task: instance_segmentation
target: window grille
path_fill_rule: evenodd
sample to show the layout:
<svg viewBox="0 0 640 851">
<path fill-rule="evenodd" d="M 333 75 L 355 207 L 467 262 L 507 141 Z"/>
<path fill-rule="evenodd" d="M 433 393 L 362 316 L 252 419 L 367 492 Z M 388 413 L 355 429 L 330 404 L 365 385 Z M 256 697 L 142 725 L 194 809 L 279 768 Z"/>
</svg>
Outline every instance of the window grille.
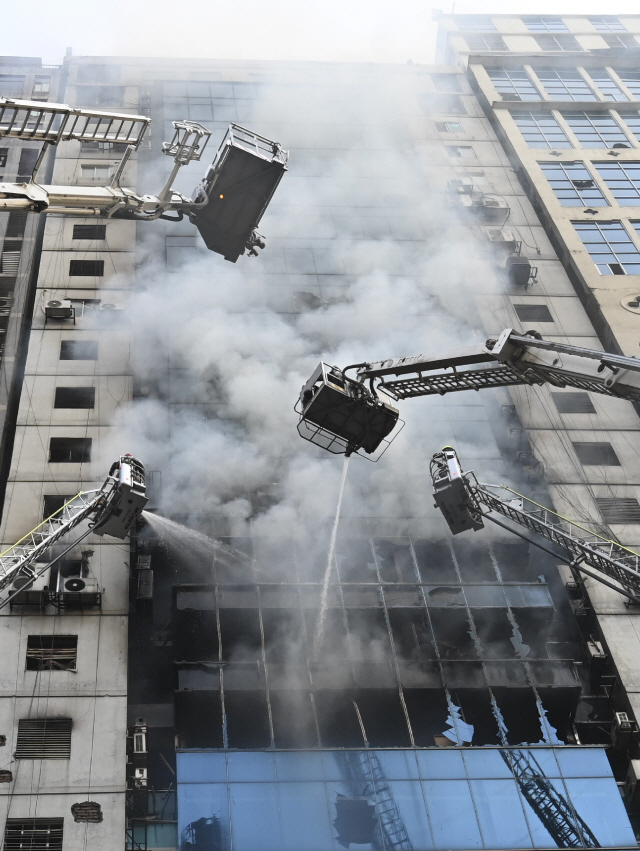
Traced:
<svg viewBox="0 0 640 851">
<path fill-rule="evenodd" d="M 584 466 L 621 466 L 618 458 L 610 442 L 573 442 L 572 444 L 580 463 Z"/>
<path fill-rule="evenodd" d="M 97 225 L 91 224 L 89 225 L 74 225 L 73 230 L 73 239 L 88 240 L 106 240 L 106 225 Z"/>
<path fill-rule="evenodd" d="M 100 277 L 104 276 L 104 260 L 71 260 L 69 268 L 69 276 L 85 276 Z"/>
<path fill-rule="evenodd" d="M 488 74 L 496 90 L 505 100 L 526 101 L 538 101 L 542 100 L 533 83 L 524 70 L 516 70 L 501 68 L 495 69 L 488 69 Z"/>
<path fill-rule="evenodd" d="M 512 112 L 511 115 L 516 125 L 530 148 L 568 148 L 572 147 L 564 132 L 550 112 Z"/>
<path fill-rule="evenodd" d="M 63 844 L 63 818 L 46 819 L 42 818 L 35 819 L 7 819 L 5 826 L 4 839 L 4 851 L 62 851 Z"/>
<path fill-rule="evenodd" d="M 72 719 L 66 718 L 52 718 L 48 719 L 20 719 L 18 723 L 18 735 L 15 755 L 16 759 L 70 759 L 72 723 Z"/>
<path fill-rule="evenodd" d="M 534 38 L 541 49 L 545 51 L 579 51 L 584 50 L 573 35 L 541 35 Z"/>
<path fill-rule="evenodd" d="M 608 47 L 614 49 L 640 49 L 640 44 L 634 36 L 630 34 L 613 34 L 602 36 Z"/>
<path fill-rule="evenodd" d="M 592 400 L 587 392 L 552 392 L 551 395 L 557 410 L 561 414 L 588 414 L 597 413 Z"/>
<path fill-rule="evenodd" d="M 546 163 L 539 163 L 540 167 L 562 206 L 608 206 L 607 202 L 591 174 L 582 162 L 568 163 Z"/>
<path fill-rule="evenodd" d="M 613 16 L 591 16 L 587 19 L 598 32 L 607 32 L 626 31 L 626 29 L 617 17 Z"/>
<path fill-rule="evenodd" d="M 620 126 L 616 122 L 610 113 L 582 112 L 563 112 L 562 116 L 578 139 L 584 148 L 597 148 L 602 147 L 611 148 L 615 145 L 630 147 L 628 140 Z"/>
<path fill-rule="evenodd" d="M 54 408 L 75 409 L 93 409 L 95 406 L 95 387 L 57 387 L 55 393 Z"/>
<path fill-rule="evenodd" d="M 589 68 L 589 74 L 607 100 L 614 101 L 628 101 L 627 97 L 605 69 L 593 69 Z"/>
<path fill-rule="evenodd" d="M 568 32 L 568 28 L 560 16 L 523 16 L 522 19 L 530 32 Z"/>
<path fill-rule="evenodd" d="M 26 662 L 26 670 L 35 671 L 47 670 L 52 671 L 76 669 L 78 635 L 29 635 L 28 640 Z"/>
<path fill-rule="evenodd" d="M 609 275 L 640 274 L 640 254 L 620 221 L 611 222 L 573 222 L 574 226 L 601 275 Z"/>
<path fill-rule="evenodd" d="M 483 51 L 502 52 L 509 51 L 501 35 L 489 33 L 485 34 L 479 33 L 466 33 L 465 37 L 468 47 L 471 51 Z"/>
<path fill-rule="evenodd" d="M 43 519 L 47 519 L 57 512 L 77 494 L 63 495 L 57 494 L 43 495 Z"/>
<path fill-rule="evenodd" d="M 0 274 L 17 275 L 19 267 L 21 254 L 22 242 L 18 240 L 17 244 L 12 240 L 5 240 L 0 255 Z"/>
<path fill-rule="evenodd" d="M 605 522 L 609 524 L 617 524 L 640 523 L 640 504 L 636 498 L 608 497 L 604 498 L 596 497 L 596 502 Z"/>
<path fill-rule="evenodd" d="M 543 304 L 514 304 L 513 307 L 518 317 L 521 322 L 540 322 L 545 323 L 554 321 L 547 305 Z"/>
<path fill-rule="evenodd" d="M 463 31 L 469 30 L 472 31 L 496 32 L 496 27 L 492 19 L 489 15 L 466 15 L 457 19 L 458 28 Z"/>
<path fill-rule="evenodd" d="M 551 99 L 562 101 L 597 101 L 597 98 L 577 69 L 536 68 L 535 72 Z"/>
<path fill-rule="evenodd" d="M 90 340 L 61 340 L 60 360 L 97 360 L 98 356 L 98 342 Z"/>
<path fill-rule="evenodd" d="M 91 456 L 92 438 L 80 438 L 60 437 L 60 438 L 50 438 L 49 463 L 87 463 L 91 461 Z"/>
<path fill-rule="evenodd" d="M 640 206 L 640 162 L 596 162 L 593 164 L 620 206 Z"/>
</svg>

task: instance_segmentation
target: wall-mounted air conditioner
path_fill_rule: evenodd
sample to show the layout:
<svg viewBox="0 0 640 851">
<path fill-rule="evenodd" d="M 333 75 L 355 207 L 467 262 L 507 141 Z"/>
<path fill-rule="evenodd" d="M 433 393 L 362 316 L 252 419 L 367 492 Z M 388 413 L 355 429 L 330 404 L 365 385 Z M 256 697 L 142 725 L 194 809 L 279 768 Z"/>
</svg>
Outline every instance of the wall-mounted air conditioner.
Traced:
<svg viewBox="0 0 640 851">
<path fill-rule="evenodd" d="M 511 253 L 519 253 L 521 244 L 515 237 L 514 233 L 510 229 L 504 228 L 486 228 L 485 233 L 490 243 L 495 246 Z"/>
<path fill-rule="evenodd" d="M 125 309 L 124 303 L 102 302 L 99 306 L 99 311 L 106 313 L 111 313 L 117 311 L 121 311 Z"/>
<path fill-rule="evenodd" d="M 638 726 L 635 720 L 629 716 L 627 712 L 615 712 L 611 732 L 611 739 L 615 750 L 620 751 L 628 749 L 633 744 L 634 738 L 638 731 Z"/>
<path fill-rule="evenodd" d="M 474 191 L 474 183 L 469 179 L 456 178 L 448 181 L 447 186 L 447 190 L 450 194 L 457 195 L 471 195 Z"/>
<path fill-rule="evenodd" d="M 101 590 L 97 579 L 92 576 L 64 576 L 60 573 L 57 578 L 56 597 L 55 603 L 62 608 L 81 608 L 97 606 L 101 605 Z"/>
<path fill-rule="evenodd" d="M 135 788 L 146 788 L 148 783 L 147 768 L 143 767 L 136 767 L 134 770 L 134 776 L 133 776 Z"/>
<path fill-rule="evenodd" d="M 10 607 L 17 605 L 34 606 L 42 608 L 47 604 L 50 578 L 50 571 L 47 569 L 38 577 L 32 583 L 27 576 L 19 576 L 14 579 L 10 589 L 10 594 L 12 598 L 10 602 Z"/>
<path fill-rule="evenodd" d="M 51 319 L 74 319 L 75 324 L 75 310 L 70 299 L 53 299 L 46 302 L 44 309 L 46 320 Z"/>
</svg>

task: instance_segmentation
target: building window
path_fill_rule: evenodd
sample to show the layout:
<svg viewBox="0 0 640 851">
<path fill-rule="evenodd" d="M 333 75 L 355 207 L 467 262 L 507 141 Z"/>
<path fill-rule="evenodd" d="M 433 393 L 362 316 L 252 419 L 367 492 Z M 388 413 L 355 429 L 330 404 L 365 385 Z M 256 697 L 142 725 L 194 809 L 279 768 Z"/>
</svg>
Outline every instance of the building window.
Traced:
<svg viewBox="0 0 640 851">
<path fill-rule="evenodd" d="M 511 116 L 526 142 L 530 148 L 568 148 L 572 147 L 564 132 L 550 112 L 510 112 Z"/>
<path fill-rule="evenodd" d="M 548 323 L 554 321 L 547 304 L 512 304 L 520 322 L 533 322 Z"/>
<path fill-rule="evenodd" d="M 627 31 L 624 26 L 616 16 L 592 16 L 587 19 L 595 29 L 600 32 L 608 32 Z"/>
<path fill-rule="evenodd" d="M 562 116 L 584 148 L 611 148 L 615 146 L 623 147 L 630 147 L 628 140 L 621 128 L 616 122 L 610 113 L 584 112 L 563 112 Z"/>
<path fill-rule="evenodd" d="M 63 818 L 46 819 L 42 818 L 35 818 L 31 819 L 7 819 L 4 834 L 4 848 L 8 851 L 62 851 L 63 843 Z"/>
<path fill-rule="evenodd" d="M 580 162 L 570 163 L 539 163 L 540 167 L 560 202 L 562 206 L 608 206 L 607 202 L 595 181 L 584 164 Z"/>
<path fill-rule="evenodd" d="M 492 19 L 489 15 L 465 15 L 465 16 L 457 19 L 458 29 L 465 31 L 473 31 L 494 32 L 496 31 L 496 27 Z"/>
<path fill-rule="evenodd" d="M 52 494 L 52 495 L 43 495 L 43 519 L 47 519 L 61 510 L 63 506 L 73 499 L 75 495 L 74 494 L 68 495 Z"/>
<path fill-rule="evenodd" d="M 70 260 L 69 275 L 72 276 L 95 277 L 100 277 L 104 276 L 104 260 Z"/>
<path fill-rule="evenodd" d="M 8 155 L 9 149 L 7 148 L 0 148 L 0 168 L 5 168 L 7 164 Z"/>
<path fill-rule="evenodd" d="M 34 82 L 33 90 L 32 91 L 33 95 L 39 97 L 46 96 L 50 93 L 51 78 L 44 76 L 36 76 Z"/>
<path fill-rule="evenodd" d="M 604 521 L 608 524 L 617 524 L 640 523 L 640 504 L 636 498 L 609 497 L 601 498 L 596 496 L 596 502 Z"/>
<path fill-rule="evenodd" d="M 621 206 L 640 206 L 640 162 L 599 162 L 594 164 L 607 187 Z"/>
<path fill-rule="evenodd" d="M 98 356 L 98 342 L 89 340 L 61 340 L 60 360 L 97 360 Z"/>
<path fill-rule="evenodd" d="M 471 158 L 475 156 L 472 146 L 449 146 L 449 145 L 445 147 L 446 152 L 449 157 L 460 158 Z"/>
<path fill-rule="evenodd" d="M 635 37 L 630 34 L 615 35 L 603 35 L 602 38 L 610 49 L 636 49 L 640 48 L 640 45 Z"/>
<path fill-rule="evenodd" d="M 618 458 L 610 442 L 573 442 L 572 444 L 580 463 L 584 466 L 621 466 Z"/>
<path fill-rule="evenodd" d="M 587 392 L 552 392 L 551 395 L 557 410 L 561 414 L 595 414 L 596 410 L 591 398 Z"/>
<path fill-rule="evenodd" d="M 436 127 L 439 132 L 456 133 L 463 133 L 463 128 L 461 124 L 457 122 L 436 122 Z"/>
<path fill-rule="evenodd" d="M 496 34 L 469 33 L 464 36 L 470 51 L 481 51 L 504 52 L 508 49 L 503 39 L 500 35 Z"/>
<path fill-rule="evenodd" d="M 93 409 L 95 406 L 95 387 L 57 387 L 55 393 L 54 408 L 75 409 Z"/>
<path fill-rule="evenodd" d="M 18 731 L 15 755 L 16 759 L 69 759 L 71 746 L 72 718 L 48 718 L 46 719 L 20 719 L 18 723 Z"/>
<path fill-rule="evenodd" d="M 21 211 L 14 211 L 9 213 L 5 235 L 5 237 L 22 238 L 25 233 L 29 213 Z"/>
<path fill-rule="evenodd" d="M 560 16 L 527 16 L 521 17 L 530 32 L 568 32 L 568 28 Z"/>
<path fill-rule="evenodd" d="M 569 101 L 598 101 L 597 97 L 591 90 L 577 69 L 563 69 L 541 68 L 535 70 L 538 77 L 552 100 Z"/>
<path fill-rule="evenodd" d="M 611 77 L 605 69 L 589 69 L 589 74 L 607 100 L 614 101 L 628 101 L 627 97 Z"/>
<path fill-rule="evenodd" d="M 106 240 L 106 225 L 85 224 L 83 225 L 73 225 L 73 239 L 86 240 Z"/>
<path fill-rule="evenodd" d="M 25 177 L 30 177 L 32 174 L 39 154 L 39 150 L 35 148 L 21 148 L 20 157 L 18 167 L 18 178 Z"/>
<path fill-rule="evenodd" d="M 488 69 L 488 74 L 496 90 L 505 100 L 526 101 L 538 101 L 542 99 L 532 82 L 524 70 L 514 70 L 502 68 Z"/>
<path fill-rule="evenodd" d="M 87 463 L 91 461 L 91 456 L 92 438 L 80 438 L 60 437 L 60 438 L 50 438 L 49 463 Z"/>
<path fill-rule="evenodd" d="M 26 661 L 26 670 L 33 671 L 43 671 L 76 670 L 78 635 L 29 635 L 28 639 Z"/>
<path fill-rule="evenodd" d="M 111 174 L 111 166 L 106 164 L 81 164 L 81 175 L 82 179 L 95 180 L 99 179 L 104 180 L 109 178 Z"/>
<path fill-rule="evenodd" d="M 462 88 L 459 76 L 456 74 L 432 74 L 431 77 L 438 92 L 462 92 Z"/>
<path fill-rule="evenodd" d="M 626 69 L 621 69 L 617 71 L 618 75 L 627 88 L 630 90 L 634 97 L 640 99 L 640 71 L 634 71 Z M 636 42 L 635 46 L 640 48 L 640 44 Z"/>
<path fill-rule="evenodd" d="M 116 106 L 120 106 L 124 104 L 125 91 L 124 87 L 118 86 L 78 85 L 76 88 L 76 102 L 78 106 L 91 107 Z"/>
<path fill-rule="evenodd" d="M 611 222 L 573 222 L 574 226 L 601 275 L 609 275 L 640 274 L 640 254 L 620 221 Z"/>
<path fill-rule="evenodd" d="M 0 74 L 0 97 L 22 96 L 25 82 L 25 77 L 16 75 Z"/>
<path fill-rule="evenodd" d="M 535 41 L 543 51 L 560 51 L 567 52 L 584 50 L 573 35 L 540 35 L 535 37 Z"/>
</svg>

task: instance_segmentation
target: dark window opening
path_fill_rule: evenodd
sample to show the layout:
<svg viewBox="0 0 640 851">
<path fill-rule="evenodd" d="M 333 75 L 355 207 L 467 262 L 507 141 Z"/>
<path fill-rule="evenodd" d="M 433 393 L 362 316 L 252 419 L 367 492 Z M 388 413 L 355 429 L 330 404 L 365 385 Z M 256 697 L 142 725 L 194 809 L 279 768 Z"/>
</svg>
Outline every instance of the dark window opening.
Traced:
<svg viewBox="0 0 640 851">
<path fill-rule="evenodd" d="M 90 340 L 61 340 L 60 360 L 97 360 L 98 356 L 98 342 Z"/>
<path fill-rule="evenodd" d="M 261 658 L 261 651 L 262 643 L 258 611 L 253 609 L 221 609 L 219 613 L 223 660 L 232 661 L 237 654 L 241 661 L 257 660 Z"/>
<path fill-rule="evenodd" d="M 491 581 L 495 582 L 498 577 L 496 571 L 489 548 L 475 541 L 463 538 L 453 540 L 453 547 L 461 577 L 463 582 Z"/>
<path fill-rule="evenodd" d="M 522 322 L 554 322 L 553 318 L 547 305 L 541 304 L 514 304 L 513 306 L 518 318 Z"/>
<path fill-rule="evenodd" d="M 47 719 L 20 719 L 18 723 L 18 734 L 15 755 L 16 759 L 70 759 L 72 719 L 66 718 L 49 718 Z"/>
<path fill-rule="evenodd" d="M 82 438 L 60 437 L 58 438 L 50 438 L 49 463 L 87 463 L 91 461 L 91 456 L 92 438 Z"/>
<path fill-rule="evenodd" d="M 482 653 L 483 658 L 490 659 L 510 659 L 515 657 L 515 647 L 512 641 L 514 635 L 513 628 L 508 619 L 506 609 L 492 608 L 485 609 L 473 609 L 472 614 Z"/>
<path fill-rule="evenodd" d="M 71 260 L 69 268 L 69 276 L 87 276 L 100 277 L 104 276 L 104 260 Z"/>
<path fill-rule="evenodd" d="M 452 608 L 450 599 L 442 599 L 442 606 L 430 608 L 430 617 L 439 653 L 442 659 L 455 660 L 463 659 L 472 660 L 478 658 L 477 650 L 470 633 L 470 625 L 466 609 L 464 605 L 464 595 L 458 594 L 460 607 Z M 457 590 L 462 591 L 459 587 Z"/>
<path fill-rule="evenodd" d="M 597 497 L 596 502 L 604 520 L 608 524 L 613 523 L 617 524 L 640 523 L 640 502 L 635 498 L 611 497 Z"/>
<path fill-rule="evenodd" d="M 244 748 L 248 749 L 269 747 L 271 742 L 266 694 L 264 691 L 228 690 L 225 680 L 225 710 L 230 748 Z"/>
<path fill-rule="evenodd" d="M 223 716 L 220 691 L 191 691 L 175 693 L 175 731 L 181 747 L 188 748 L 221 748 L 223 744 Z"/>
<path fill-rule="evenodd" d="M 589 414 L 596 413 L 595 407 L 588 393 L 584 392 L 552 392 L 551 395 L 557 409 L 560 414 Z"/>
<path fill-rule="evenodd" d="M 46 519 L 50 517 L 57 512 L 76 495 L 64 495 L 54 494 L 52 495 L 44 495 L 43 500 L 44 505 L 43 514 L 43 518 Z"/>
<path fill-rule="evenodd" d="M 28 213 L 21 211 L 14 211 L 9 214 L 5 236 L 7 238 L 22 238 L 25 232 L 27 221 Z"/>
<path fill-rule="evenodd" d="M 18 178 L 31 176 L 39 154 L 39 149 L 35 148 L 22 148 L 20 156 L 18 170 Z"/>
<path fill-rule="evenodd" d="M 84 224 L 86 225 L 74 225 L 73 230 L 73 239 L 86 240 L 106 240 L 106 225 Z"/>
<path fill-rule="evenodd" d="M 284 690 L 276 690 L 270 689 L 270 696 L 271 709 L 273 722 L 275 746 L 279 748 L 318 748 L 318 738 L 310 692 L 290 689 Z"/>
<path fill-rule="evenodd" d="M 450 549 L 446 541 L 431 541 L 417 538 L 413 543 L 421 581 L 427 583 L 441 583 L 454 582 L 458 579 Z"/>
<path fill-rule="evenodd" d="M 4 834 L 4 845 L 5 851 L 62 851 L 63 843 L 63 818 L 46 819 L 42 818 L 34 819 L 7 819 Z"/>
<path fill-rule="evenodd" d="M 28 640 L 26 662 L 26 670 L 35 671 L 47 670 L 51 671 L 76 669 L 78 635 L 29 635 Z"/>
<path fill-rule="evenodd" d="M 196 662 L 201 661 L 217 661 L 219 656 L 218 635 L 215 611 L 199 610 L 185 608 L 174 613 L 173 624 L 173 634 L 174 656 L 176 661 Z"/>
<path fill-rule="evenodd" d="M 374 547 L 379 573 L 383 582 L 415 582 L 417 577 L 415 566 L 408 542 L 374 539 Z"/>
<path fill-rule="evenodd" d="M 93 409 L 95 406 L 95 387 L 57 387 L 55 391 L 54 409 Z"/>
<path fill-rule="evenodd" d="M 580 462 L 584 466 L 621 466 L 620 462 L 610 442 L 573 442 L 572 444 Z"/>
</svg>

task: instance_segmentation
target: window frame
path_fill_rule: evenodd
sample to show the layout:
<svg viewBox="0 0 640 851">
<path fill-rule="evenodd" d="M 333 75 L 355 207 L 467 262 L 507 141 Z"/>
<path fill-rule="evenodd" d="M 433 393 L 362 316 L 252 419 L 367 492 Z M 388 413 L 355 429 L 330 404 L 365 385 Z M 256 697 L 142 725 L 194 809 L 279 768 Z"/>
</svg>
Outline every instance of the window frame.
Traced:
<svg viewBox="0 0 640 851">
<path fill-rule="evenodd" d="M 567 33 L 571 32 L 561 16 L 545 15 L 535 16 L 537 15 L 524 15 L 520 17 L 529 32 L 556 33 L 554 32 Z"/>
<path fill-rule="evenodd" d="M 620 21 L 618 16 L 605 16 L 587 16 L 587 19 L 597 32 L 601 33 L 604 32 L 611 33 L 624 32 L 628 32 L 627 28 Z M 599 22 L 600 26 L 596 23 Z"/>
<path fill-rule="evenodd" d="M 576 125 L 576 121 L 584 121 L 584 127 L 589 127 L 589 135 L 597 137 L 604 144 L 596 145 L 595 148 L 612 149 L 615 144 L 626 144 L 629 148 L 633 147 L 627 135 L 616 119 L 615 115 L 609 110 L 601 112 L 590 112 L 586 110 L 574 111 L 561 111 L 560 115 L 579 144 L 582 149 L 591 149 L 595 147 L 582 140 L 579 134 L 584 133 L 584 129 Z M 611 124 L 611 128 L 598 127 L 593 121 L 606 121 Z M 619 134 L 621 138 L 607 139 L 607 133 Z"/>
<path fill-rule="evenodd" d="M 577 67 L 572 68 L 534 67 L 533 71 L 540 85 L 550 100 L 571 103 L 580 103 L 584 102 L 595 103 L 599 102 L 599 98 L 591 88 L 588 81 L 584 78 Z M 570 88 L 572 84 L 577 84 L 575 89 Z M 559 96 L 563 91 L 567 97 Z M 555 75 L 555 80 L 551 80 L 551 75 Z M 571 74 L 575 75 L 572 79 Z"/>
<path fill-rule="evenodd" d="M 640 207 L 640 158 L 637 162 L 625 161 L 618 161 L 614 162 L 606 161 L 594 161 L 593 165 L 597 172 L 605 187 L 615 200 L 618 206 L 623 206 Z M 635 195 L 621 196 L 616 192 L 625 187 L 612 185 L 612 183 L 624 183 L 628 184 L 629 190 L 635 191 Z M 626 171 L 632 166 L 638 169 L 638 176 L 635 180 Z M 624 177 L 615 178 L 607 175 L 607 171 L 616 171 Z M 635 203 L 628 203 L 626 199 L 633 199 Z"/>
<path fill-rule="evenodd" d="M 590 258 L 602 276 L 614 275 L 618 276 L 640 274 L 640 251 L 621 220 L 609 221 L 596 221 L 587 222 L 583 221 L 573 221 L 572 223 Z M 632 246 L 637 259 L 635 263 L 623 263 L 624 256 L 632 256 L 632 252 L 619 253 L 613 246 L 622 244 Z M 626 237 L 626 241 L 619 240 L 611 243 L 605 234 L 623 231 Z M 601 238 L 586 242 L 581 234 L 590 232 L 598 233 Z M 611 254 L 610 255 L 615 258 L 613 262 L 608 260 L 600 263 L 594 258 Z M 600 245 L 606 246 L 607 250 L 598 251 L 589 249 L 590 245 L 596 246 Z M 627 271 L 625 266 L 638 267 L 636 271 Z M 603 271 L 602 267 L 606 267 L 608 271 Z M 612 267 L 616 267 L 615 271 Z"/>
<path fill-rule="evenodd" d="M 597 180 L 591 172 L 584 161 L 566 162 L 562 161 L 554 162 L 547 161 L 537 163 L 562 207 L 606 207 L 611 206 L 602 192 Z M 591 180 L 592 186 L 588 187 L 576 186 L 575 180 L 584 181 Z M 553 170 L 561 171 L 565 177 L 552 176 L 548 173 Z M 594 197 L 583 197 L 582 190 L 594 192 Z M 576 171 L 576 177 L 571 177 L 571 171 Z M 578 172 L 584 173 L 585 177 L 577 176 Z M 564 203 L 573 199 L 578 203 Z"/>
<path fill-rule="evenodd" d="M 542 102 L 544 99 L 540 93 L 534 81 L 523 66 L 517 69 L 511 69 L 502 67 L 487 69 L 487 73 L 492 84 L 501 100 L 506 101 L 511 100 L 517 102 Z M 504 84 L 511 89 L 503 91 L 499 87 L 502 81 L 496 79 L 491 74 L 503 74 L 505 77 Z M 529 88 L 536 97 L 525 97 L 524 94 L 529 94 Z M 518 86 L 519 82 L 524 84 L 519 91 Z M 520 75 L 516 78 L 514 75 Z"/>
</svg>

